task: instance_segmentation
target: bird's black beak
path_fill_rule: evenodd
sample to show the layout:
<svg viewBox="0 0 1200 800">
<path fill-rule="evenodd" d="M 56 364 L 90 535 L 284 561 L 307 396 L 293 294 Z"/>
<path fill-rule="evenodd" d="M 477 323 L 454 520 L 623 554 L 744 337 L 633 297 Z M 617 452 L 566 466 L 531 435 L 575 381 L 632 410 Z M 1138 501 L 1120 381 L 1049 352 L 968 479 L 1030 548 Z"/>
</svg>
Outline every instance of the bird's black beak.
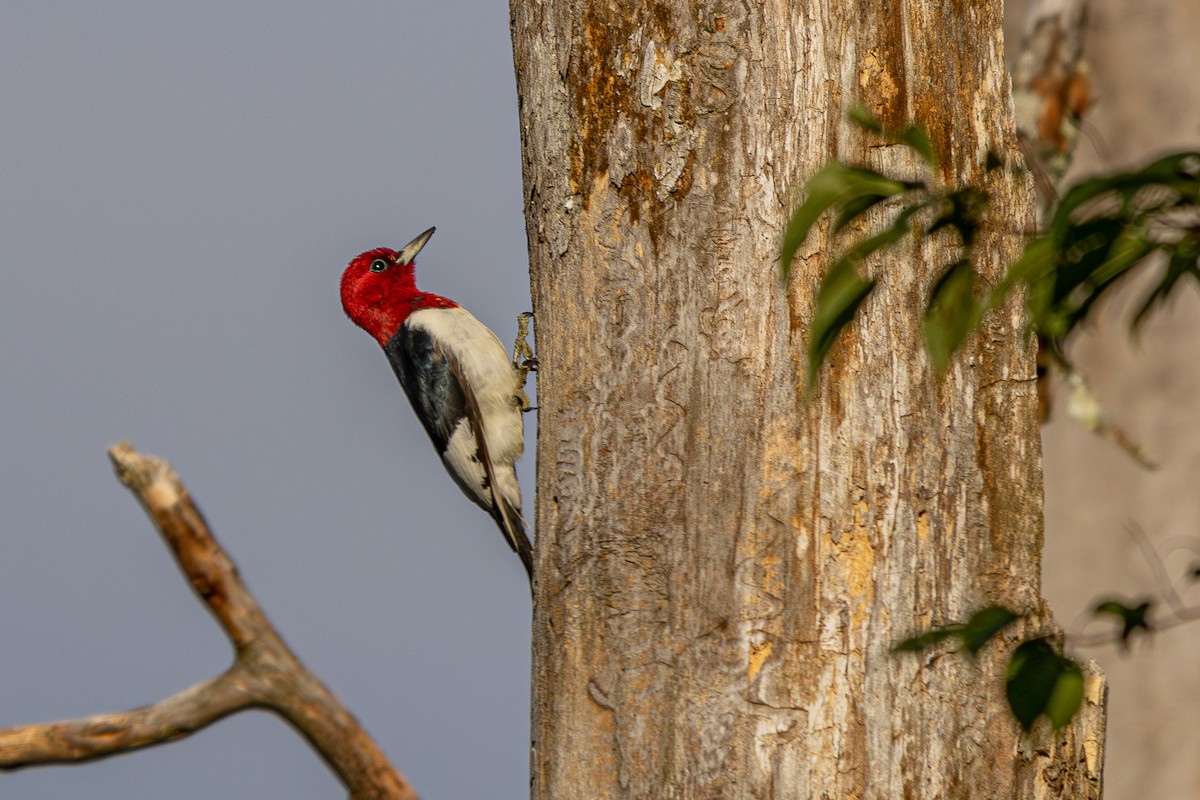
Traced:
<svg viewBox="0 0 1200 800">
<path fill-rule="evenodd" d="M 418 254 L 435 231 L 436 227 L 432 227 L 422 233 L 407 244 L 400 250 L 397 256 L 398 263 L 403 264 L 411 264 L 416 256 Z"/>
</svg>

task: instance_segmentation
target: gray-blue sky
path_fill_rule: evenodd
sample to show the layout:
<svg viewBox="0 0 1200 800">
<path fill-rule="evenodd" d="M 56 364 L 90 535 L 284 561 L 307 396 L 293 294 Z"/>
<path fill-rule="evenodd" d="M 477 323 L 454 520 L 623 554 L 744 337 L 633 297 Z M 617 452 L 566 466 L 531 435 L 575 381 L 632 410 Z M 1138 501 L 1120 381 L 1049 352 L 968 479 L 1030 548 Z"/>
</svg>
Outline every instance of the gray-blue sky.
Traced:
<svg viewBox="0 0 1200 800">
<path fill-rule="evenodd" d="M 421 286 L 454 297 L 510 341 L 516 313 L 529 307 L 516 114 L 506 3 L 247 3 L 9 2 L 0 6 L 0 614 L 0 724 L 42 721 L 144 705 L 222 670 L 230 661 L 226 642 L 182 581 L 137 505 L 112 477 L 103 448 L 122 437 L 174 463 L 286 639 L 350 706 L 426 798 L 517 798 L 528 793 L 529 600 L 520 566 L 486 516 L 463 498 L 444 473 L 375 343 L 343 317 L 336 292 L 341 268 L 359 250 L 403 243 L 431 224 L 439 228 L 417 263 Z M 44 768 L 0 776 L 0 796 L 19 798 L 339 797 L 341 789 L 289 728 L 264 714 L 227 719 L 187 741 L 79 768 Z M 532 457 L 522 461 L 527 512 L 532 512 Z"/>
</svg>

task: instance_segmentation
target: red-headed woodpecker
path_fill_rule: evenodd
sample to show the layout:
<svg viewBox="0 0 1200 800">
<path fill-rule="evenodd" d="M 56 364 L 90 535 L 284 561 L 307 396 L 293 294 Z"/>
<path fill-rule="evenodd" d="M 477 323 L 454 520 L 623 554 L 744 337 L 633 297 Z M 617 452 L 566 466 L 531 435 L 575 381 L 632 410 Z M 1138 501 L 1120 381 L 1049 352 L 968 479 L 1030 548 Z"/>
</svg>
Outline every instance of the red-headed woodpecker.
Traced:
<svg viewBox="0 0 1200 800">
<path fill-rule="evenodd" d="M 532 552 L 521 515 L 521 496 L 514 463 L 523 451 L 522 395 L 519 375 L 495 334 L 463 308 L 446 298 L 416 289 L 413 260 L 436 230 L 431 227 L 398 251 L 380 247 L 363 253 L 352 259 L 341 279 L 342 306 L 350 319 L 373 336 L 384 351 L 411 404 L 452 478 L 469 498 L 492 516 L 532 578 Z"/>
</svg>

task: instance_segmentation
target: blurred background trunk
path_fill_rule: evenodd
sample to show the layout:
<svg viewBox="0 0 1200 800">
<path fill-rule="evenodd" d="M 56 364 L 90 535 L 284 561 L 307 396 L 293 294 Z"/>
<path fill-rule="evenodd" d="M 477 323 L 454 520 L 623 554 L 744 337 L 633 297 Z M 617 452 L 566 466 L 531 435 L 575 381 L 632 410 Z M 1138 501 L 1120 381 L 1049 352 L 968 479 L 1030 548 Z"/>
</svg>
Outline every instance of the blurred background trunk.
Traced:
<svg viewBox="0 0 1200 800">
<path fill-rule="evenodd" d="M 1200 414 L 1200 304 L 1194 287 L 1188 286 L 1170 308 L 1151 317 L 1136 342 L 1128 335 L 1128 322 L 1145 290 L 1127 289 L 1097 310 L 1097 323 L 1078 336 L 1069 353 L 1090 380 L 1107 414 L 1160 466 L 1156 472 L 1142 469 L 1109 440 L 1092 435 L 1067 416 L 1068 389 L 1059 381 L 1051 383 L 1055 411 L 1043 431 L 1046 495 L 1045 594 L 1063 625 L 1070 626 L 1103 594 L 1135 598 L 1155 591 L 1154 575 L 1126 528 L 1137 525 L 1164 554 L 1182 541 L 1200 541 L 1200 434 L 1194 422 Z M 1166 152 L 1200 148 L 1200 5 L 1193 0 L 1089 0 L 1082 41 L 1095 100 L 1074 153 L 1067 181 L 1095 173 L 1139 166 Z M 1107 800 L 1194 800 L 1200 793 L 1200 629 L 1193 625 L 1160 634 L 1149 643 L 1135 643 L 1132 655 L 1121 655 L 1115 645 L 1082 651 L 1100 661 L 1110 684 L 1106 785 Z M 1034 3 L 1010 0 L 1005 9 L 1009 57 L 1015 56 Z M 1178 578 L 1199 558 L 1176 549 L 1166 564 Z M 1200 602 L 1194 590 L 1185 600 Z"/>
</svg>

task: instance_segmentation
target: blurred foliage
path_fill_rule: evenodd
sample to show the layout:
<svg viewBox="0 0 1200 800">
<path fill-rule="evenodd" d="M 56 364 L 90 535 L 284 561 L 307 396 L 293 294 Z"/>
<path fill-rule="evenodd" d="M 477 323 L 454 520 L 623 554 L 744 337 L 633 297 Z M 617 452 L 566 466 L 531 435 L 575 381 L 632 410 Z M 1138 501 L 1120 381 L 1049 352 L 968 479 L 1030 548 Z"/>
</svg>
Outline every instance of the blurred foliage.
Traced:
<svg viewBox="0 0 1200 800">
<path fill-rule="evenodd" d="M 923 330 L 931 361 L 938 372 L 944 372 L 951 358 L 989 311 L 1005 302 L 1012 292 L 1023 289 L 1030 328 L 1056 353 L 1105 292 L 1158 253 L 1166 263 L 1161 275 L 1136 312 L 1130 325 L 1135 333 L 1150 311 L 1164 303 L 1187 275 L 1200 280 L 1200 153 L 1186 152 L 1164 157 L 1143 168 L 1085 180 L 1069 190 L 1055 208 L 1044 231 L 1029 236 L 1023 252 L 998 284 L 986 291 L 975 268 L 974 246 L 982 228 L 1005 229 L 1006 222 L 989 219 L 991 196 L 984 186 L 996 171 L 1008 168 L 997 155 L 988 154 L 979 184 L 956 188 L 934 186 L 930 180 L 901 180 L 864 167 L 831 162 L 805 184 L 802 203 L 786 226 L 780 253 L 782 279 L 787 282 L 795 258 L 813 230 L 828 212 L 833 217 L 827 231 L 832 240 L 847 240 L 819 283 L 808 345 L 808 377 L 812 386 L 836 338 L 853 321 L 879 281 L 861 274 L 863 263 L 910 237 L 924 237 L 948 230 L 960 246 L 959 258 L 938 268 L 924 313 Z M 941 164 L 928 137 L 916 126 L 889 130 L 858 108 L 849 117 L 858 126 L 881 139 L 910 148 L 935 173 Z M 865 234 L 873 210 L 890 220 L 877 233 Z"/>
<path fill-rule="evenodd" d="M 1056 730 L 1069 723 L 1081 707 L 1084 686 L 1082 666 L 1072 658 L 1065 656 L 1049 637 L 1041 636 L 1024 640 L 1009 653 L 1006 680 L 1006 698 L 1011 712 L 1024 730 L 1031 731 L 1038 717 L 1045 716 Z M 953 649 L 974 657 L 1003 630 L 1023 616 L 1003 606 L 992 605 L 975 612 L 967 622 L 935 627 L 894 645 L 893 652 L 921 653 L 949 641 L 955 642 Z"/>
<path fill-rule="evenodd" d="M 973 656 L 993 637 L 1010 624 L 1020 618 L 1018 614 L 1002 606 L 992 605 L 978 611 L 965 623 L 955 623 L 934 628 L 899 643 L 892 648 L 897 652 L 919 652 L 949 639 L 958 639 L 958 645 L 955 649 L 967 652 Z"/>
<path fill-rule="evenodd" d="M 1135 606 L 1130 606 L 1112 598 L 1098 603 L 1093 607 L 1093 614 L 1097 616 L 1104 614 L 1114 616 L 1121 623 L 1120 642 L 1123 649 L 1128 649 L 1130 636 L 1139 629 L 1149 634 L 1154 628 L 1149 621 L 1149 613 L 1154 604 L 1150 601 L 1144 601 Z"/>
<path fill-rule="evenodd" d="M 788 283 L 794 261 L 812 232 L 828 217 L 824 233 L 838 246 L 818 286 L 808 344 L 808 381 L 811 388 L 839 334 L 851 324 L 883 276 L 862 274 L 866 264 L 913 236 L 915 241 L 944 231 L 955 238 L 958 249 L 954 261 L 937 267 L 923 314 L 922 329 L 932 365 L 940 374 L 989 312 L 1006 302 L 1013 292 L 1023 293 L 1029 327 L 1058 364 L 1068 366 L 1062 347 L 1107 291 L 1150 261 L 1163 265 L 1160 275 L 1130 320 L 1135 335 L 1149 314 L 1169 299 L 1185 277 L 1200 278 L 1200 152 L 1183 152 L 1161 158 L 1142 168 L 1081 181 L 1062 196 L 1042 231 L 1028 231 L 1022 254 L 995 286 L 987 286 L 975 266 L 975 244 L 984 229 L 1012 233 L 1007 221 L 990 219 L 991 195 L 985 186 L 1009 166 L 993 153 L 986 156 L 979 183 L 956 188 L 936 186 L 931 179 L 901 179 L 864 167 L 832 161 L 805 183 L 802 203 L 788 222 L 780 248 L 781 278 Z M 1028 732 L 1044 716 L 1055 730 L 1067 725 L 1080 710 L 1084 694 L 1083 669 L 1052 636 L 1018 637 L 1007 657 L 1006 698 L 1016 721 Z M 894 652 L 920 653 L 946 647 L 973 657 L 1024 615 L 994 604 L 976 612 L 965 622 L 933 627 L 895 645 Z M 929 137 L 917 125 L 894 129 L 881 124 L 862 109 L 854 109 L 849 120 L 881 140 L 910 148 L 930 173 L 941 174 L 941 162 Z M 1093 606 L 1093 618 L 1111 617 L 1118 625 L 1112 637 L 1125 649 L 1134 633 L 1154 631 L 1149 616 L 1155 603 L 1106 599 Z M 1200 614 L 1200 609 L 1175 610 L 1180 622 Z M 1200 577 L 1200 566 L 1193 566 L 1193 577 Z"/>
<path fill-rule="evenodd" d="M 1084 693 L 1083 669 L 1077 661 L 1063 655 L 1045 636 L 1025 641 L 1012 652 L 1007 670 L 1006 695 L 1012 712 L 1024 730 L 1030 731 L 1039 716 L 1046 716 L 1056 730 L 1068 724 L 1080 708 Z"/>
</svg>

